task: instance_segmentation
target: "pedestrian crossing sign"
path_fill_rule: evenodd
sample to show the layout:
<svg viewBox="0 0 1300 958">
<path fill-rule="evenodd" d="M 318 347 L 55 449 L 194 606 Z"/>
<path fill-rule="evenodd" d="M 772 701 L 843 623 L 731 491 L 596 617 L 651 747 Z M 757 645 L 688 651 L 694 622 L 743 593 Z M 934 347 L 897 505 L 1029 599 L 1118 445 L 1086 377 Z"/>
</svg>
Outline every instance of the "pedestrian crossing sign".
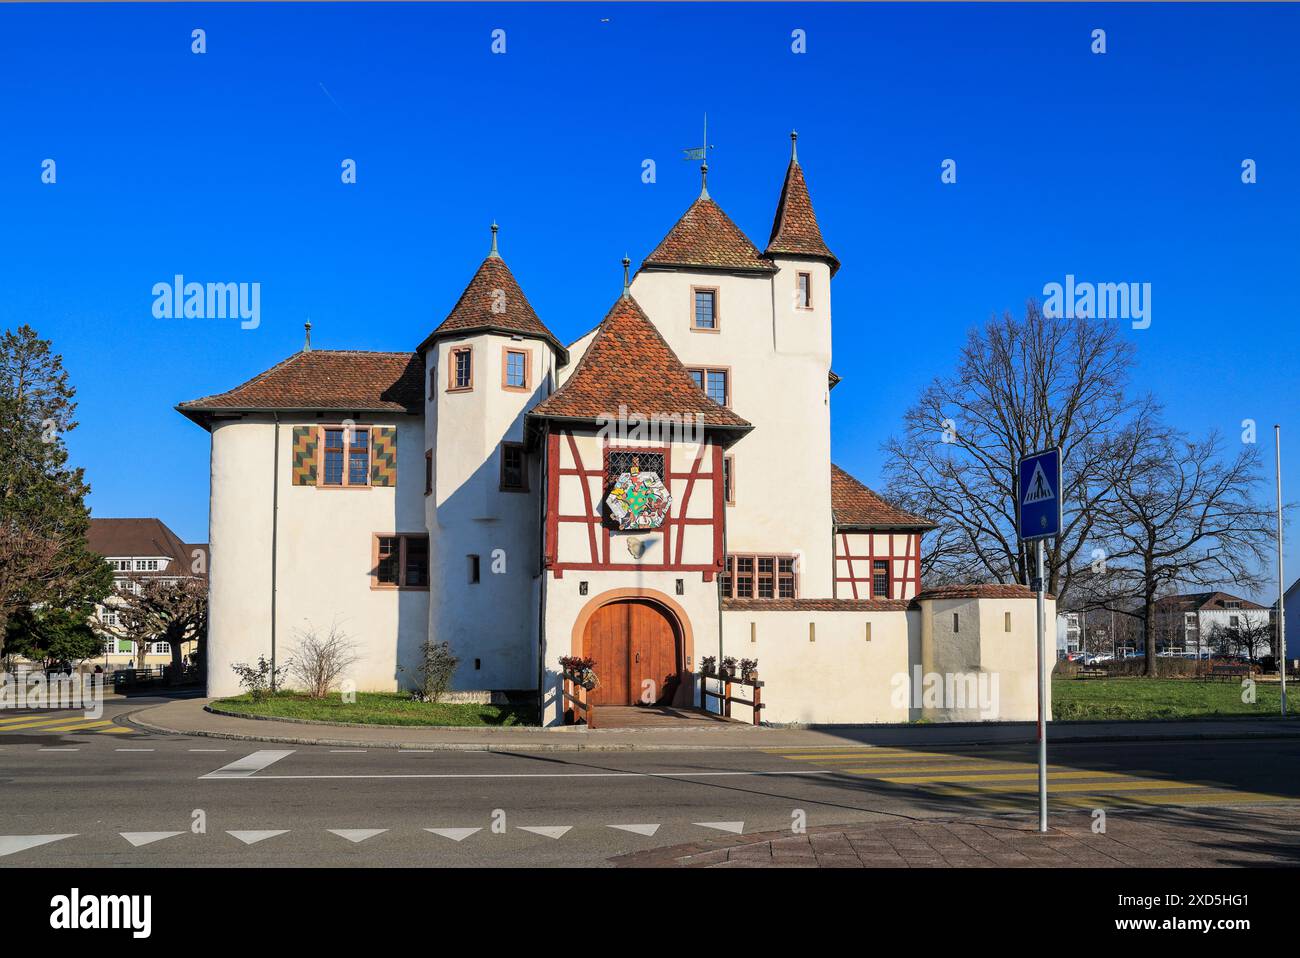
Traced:
<svg viewBox="0 0 1300 958">
<path fill-rule="evenodd" d="M 1061 525 L 1061 488 L 1060 449 L 1052 449 L 1022 457 L 1018 468 L 1019 535 L 1022 540 L 1033 540 L 1059 536 Z"/>
</svg>

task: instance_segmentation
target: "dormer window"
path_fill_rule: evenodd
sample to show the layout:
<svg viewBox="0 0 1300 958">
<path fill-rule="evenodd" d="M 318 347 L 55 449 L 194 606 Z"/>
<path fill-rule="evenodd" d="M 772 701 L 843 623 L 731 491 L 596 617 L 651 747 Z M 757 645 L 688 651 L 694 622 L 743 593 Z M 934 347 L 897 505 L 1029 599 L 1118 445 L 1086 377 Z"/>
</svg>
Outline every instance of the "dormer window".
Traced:
<svg viewBox="0 0 1300 958">
<path fill-rule="evenodd" d="M 797 307 L 801 309 L 812 309 L 811 296 L 811 274 L 808 272 L 799 272 L 797 275 L 796 298 Z"/>
<path fill-rule="evenodd" d="M 708 288 L 692 287 L 694 313 L 693 317 L 692 330 L 714 332 L 718 331 L 718 290 L 714 288 Z"/>
</svg>

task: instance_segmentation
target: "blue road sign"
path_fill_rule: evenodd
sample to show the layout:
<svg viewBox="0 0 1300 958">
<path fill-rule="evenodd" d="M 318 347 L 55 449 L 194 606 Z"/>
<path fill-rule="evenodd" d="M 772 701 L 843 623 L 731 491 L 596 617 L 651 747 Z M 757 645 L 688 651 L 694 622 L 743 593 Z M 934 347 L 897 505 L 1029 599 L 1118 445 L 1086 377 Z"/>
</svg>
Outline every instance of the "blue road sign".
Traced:
<svg viewBox="0 0 1300 958">
<path fill-rule="evenodd" d="M 1061 486 L 1060 449 L 1051 449 L 1024 457 L 1019 462 L 1018 498 L 1019 502 L 1019 535 L 1022 540 L 1034 540 L 1058 536 L 1061 528 Z"/>
</svg>

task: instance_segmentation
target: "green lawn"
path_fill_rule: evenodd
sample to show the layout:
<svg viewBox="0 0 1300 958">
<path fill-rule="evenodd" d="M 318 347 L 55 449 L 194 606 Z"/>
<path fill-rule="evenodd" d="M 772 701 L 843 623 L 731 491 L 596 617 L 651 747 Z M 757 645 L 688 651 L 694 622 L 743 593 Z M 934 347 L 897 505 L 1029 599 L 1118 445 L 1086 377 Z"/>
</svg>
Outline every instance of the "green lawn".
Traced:
<svg viewBox="0 0 1300 958">
<path fill-rule="evenodd" d="M 1243 703 L 1240 680 L 1207 682 L 1196 679 L 1135 678 L 1085 679 L 1054 678 L 1052 684 L 1052 714 L 1054 720 L 1129 720 L 1202 718 L 1220 716 L 1278 716 L 1280 704 L 1280 690 L 1277 684 L 1258 683 L 1255 687 L 1256 701 L 1251 704 Z"/>
<path fill-rule="evenodd" d="M 537 724 L 536 709 L 530 706 L 430 703 L 416 702 L 403 693 L 357 692 L 355 703 L 344 703 L 336 693 L 317 701 L 297 692 L 281 692 L 257 704 L 247 694 L 213 701 L 213 709 L 263 716 L 354 724 L 409 726 L 516 726 Z"/>
</svg>

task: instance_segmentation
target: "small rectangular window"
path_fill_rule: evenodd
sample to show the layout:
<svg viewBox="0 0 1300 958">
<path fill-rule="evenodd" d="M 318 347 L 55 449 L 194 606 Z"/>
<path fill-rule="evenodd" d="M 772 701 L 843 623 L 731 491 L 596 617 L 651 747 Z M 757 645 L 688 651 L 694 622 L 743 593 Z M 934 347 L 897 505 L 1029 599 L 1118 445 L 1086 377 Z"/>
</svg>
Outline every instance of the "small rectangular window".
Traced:
<svg viewBox="0 0 1300 958">
<path fill-rule="evenodd" d="M 508 389 L 526 390 L 528 386 L 528 353 L 524 351 L 507 349 L 504 354 L 503 367 L 503 386 Z"/>
<path fill-rule="evenodd" d="M 809 309 L 812 307 L 811 298 L 811 274 L 806 272 L 799 272 L 797 275 L 797 299 L 798 307 L 804 309 Z"/>
<path fill-rule="evenodd" d="M 421 534 L 375 535 L 371 587 L 379 589 L 427 589 L 429 585 L 429 540 L 427 535 Z"/>
<path fill-rule="evenodd" d="M 952 615 L 952 630 L 955 634 L 959 632 L 959 614 L 955 612 Z"/>
<path fill-rule="evenodd" d="M 693 293 L 694 304 L 693 329 L 699 330 L 716 331 L 718 327 L 717 302 L 717 290 L 694 288 Z"/>
<path fill-rule="evenodd" d="M 369 476 L 370 464 L 369 430 L 362 428 L 352 428 L 350 431 L 348 485 L 367 485 Z"/>
<path fill-rule="evenodd" d="M 472 389 L 473 382 L 472 369 L 472 347 L 460 347 L 452 350 L 450 354 L 450 366 L 448 391 L 462 391 Z"/>
<path fill-rule="evenodd" d="M 501 465 L 500 488 L 504 491 L 528 491 L 526 459 L 523 443 L 502 443 L 501 452 Z"/>
<path fill-rule="evenodd" d="M 872 564 L 872 598 L 890 598 L 890 587 L 889 564 L 887 560 L 874 560 Z"/>
<path fill-rule="evenodd" d="M 480 556 L 475 554 L 468 555 L 468 580 L 470 584 L 476 584 L 480 582 Z"/>
<path fill-rule="evenodd" d="M 722 368 L 689 367 L 688 371 L 695 383 L 712 399 L 720 405 L 726 407 L 730 407 L 729 370 Z"/>
<path fill-rule="evenodd" d="M 723 464 L 722 479 L 724 500 L 727 505 L 735 505 L 735 473 L 734 456 L 730 456 L 723 457 Z"/>
<path fill-rule="evenodd" d="M 1011 612 L 1007 610 L 1004 614 L 1004 631 L 1008 633 L 1012 632 L 1012 625 Z"/>
<path fill-rule="evenodd" d="M 426 451 L 425 470 L 425 495 L 430 495 L 433 490 L 433 452 L 431 449 Z"/>
<path fill-rule="evenodd" d="M 428 393 L 429 401 L 433 401 L 436 391 L 436 364 L 430 366 L 428 377 Z"/>
</svg>

